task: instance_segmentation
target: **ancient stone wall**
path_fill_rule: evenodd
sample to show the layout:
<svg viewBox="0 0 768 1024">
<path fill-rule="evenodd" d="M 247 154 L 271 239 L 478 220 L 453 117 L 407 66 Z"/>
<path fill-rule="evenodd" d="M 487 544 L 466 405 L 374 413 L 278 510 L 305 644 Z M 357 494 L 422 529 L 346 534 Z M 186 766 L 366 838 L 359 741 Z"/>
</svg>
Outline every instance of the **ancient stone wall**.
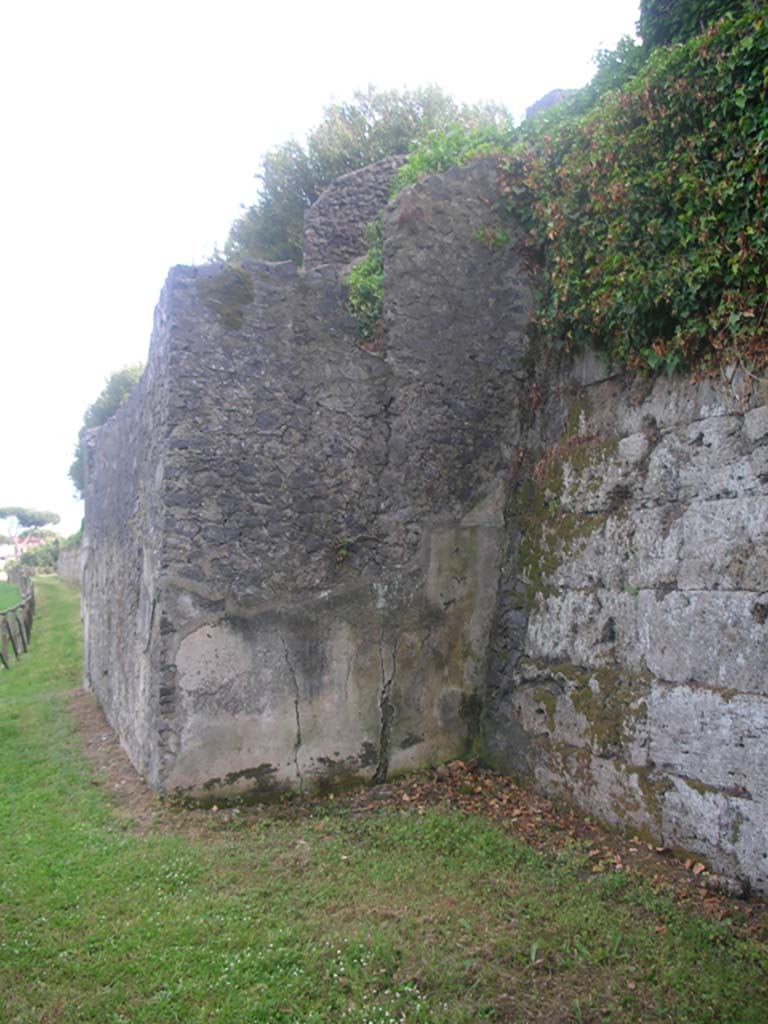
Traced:
<svg viewBox="0 0 768 1024">
<path fill-rule="evenodd" d="M 569 372 L 542 372 L 533 386 L 535 410 L 523 435 L 515 490 L 507 511 L 511 544 L 505 561 L 484 717 L 485 748 L 493 764 L 527 778 L 549 795 L 571 801 L 610 824 L 701 855 L 719 872 L 748 878 L 756 888 L 768 889 L 768 414 L 765 391 L 745 378 L 734 382 L 642 381 L 606 376 L 588 359 Z"/>
<path fill-rule="evenodd" d="M 343 175 L 322 192 L 317 201 L 306 211 L 304 221 L 304 267 L 310 269 L 326 264 L 342 266 L 363 255 L 367 247 L 364 236 L 366 226 L 386 206 L 397 169 L 405 162 L 405 156 L 391 156 L 367 167 Z"/>
<path fill-rule="evenodd" d="M 83 596 L 84 658 L 84 685 L 96 694 L 108 718 L 138 770 L 150 779 L 156 779 L 159 746 L 169 738 L 161 734 L 158 744 L 148 745 L 145 738 L 154 727 L 156 706 L 163 696 L 158 680 L 163 661 L 161 623 L 156 613 L 158 574 L 161 570 L 161 552 L 165 541 L 164 472 L 168 432 L 168 365 L 163 347 L 153 343 L 144 375 L 117 413 L 99 428 L 88 432 L 85 441 L 86 510 L 81 557 Z M 172 276 L 155 313 L 155 339 L 175 334 L 176 325 L 167 318 L 173 284 Z"/>
<path fill-rule="evenodd" d="M 463 753 L 483 676 L 503 537 L 502 518 L 505 466 L 517 438 L 517 411 L 530 308 L 529 290 L 510 251 L 482 247 L 476 233 L 494 217 L 495 167 L 488 161 L 409 189 L 386 215 L 385 240 L 389 336 L 386 351 L 372 353 L 360 345 L 336 268 L 300 271 L 291 264 L 253 263 L 235 267 L 176 268 L 160 303 L 148 371 L 130 402 L 95 436 L 87 483 L 88 678 L 135 762 L 158 789 L 215 794 L 245 792 L 254 795 L 376 778 Z"/>
<path fill-rule="evenodd" d="M 608 822 L 705 857 L 715 869 L 768 889 L 768 644 L 768 394 L 744 374 L 723 382 L 647 381 L 606 373 L 590 355 L 573 364 L 532 348 L 527 335 L 532 295 L 512 241 L 500 247 L 482 245 L 483 228 L 496 225 L 494 162 L 481 161 L 406 188 L 382 213 L 385 290 L 383 343 L 363 345 L 346 311 L 342 263 L 350 258 L 340 204 L 349 181 L 320 201 L 333 222 L 320 230 L 318 209 L 309 216 L 308 231 L 323 237 L 301 270 L 289 263 L 174 269 L 158 306 L 148 369 L 128 403 L 88 440 L 84 564 L 86 675 L 134 762 L 157 789 L 219 799 L 223 795 L 263 796 L 371 780 L 462 754 L 471 740 L 490 762 Z"/>
<path fill-rule="evenodd" d="M 62 547 L 59 552 L 57 562 L 57 572 L 58 576 L 70 582 L 80 584 L 81 576 L 81 570 L 80 566 L 81 558 L 81 551 L 79 543 L 66 547 Z"/>
</svg>

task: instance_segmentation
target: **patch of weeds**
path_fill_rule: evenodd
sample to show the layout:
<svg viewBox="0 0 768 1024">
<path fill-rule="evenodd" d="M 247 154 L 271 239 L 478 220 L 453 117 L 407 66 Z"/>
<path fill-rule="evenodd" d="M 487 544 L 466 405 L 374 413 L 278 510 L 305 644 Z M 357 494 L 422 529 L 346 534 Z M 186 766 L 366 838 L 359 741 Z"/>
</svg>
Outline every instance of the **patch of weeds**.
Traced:
<svg viewBox="0 0 768 1024">
<path fill-rule="evenodd" d="M 366 226 L 365 237 L 368 247 L 366 254 L 352 269 L 347 280 L 348 290 L 348 308 L 357 321 L 361 336 L 368 340 L 375 340 L 382 330 L 383 301 L 383 260 L 381 219 L 377 218 Z"/>
</svg>

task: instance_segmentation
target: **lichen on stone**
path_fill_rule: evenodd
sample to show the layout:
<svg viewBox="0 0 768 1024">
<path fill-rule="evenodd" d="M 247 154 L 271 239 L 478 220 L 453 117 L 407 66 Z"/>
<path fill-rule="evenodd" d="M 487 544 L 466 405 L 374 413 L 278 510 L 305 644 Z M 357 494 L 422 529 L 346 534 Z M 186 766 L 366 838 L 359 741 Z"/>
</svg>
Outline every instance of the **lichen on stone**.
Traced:
<svg viewBox="0 0 768 1024">
<path fill-rule="evenodd" d="M 223 326 L 231 330 L 237 330 L 243 325 L 244 307 L 251 304 L 254 298 L 254 287 L 250 276 L 244 268 L 227 263 L 215 276 L 197 276 L 196 287 L 199 298 L 210 310 L 216 314 Z"/>
</svg>

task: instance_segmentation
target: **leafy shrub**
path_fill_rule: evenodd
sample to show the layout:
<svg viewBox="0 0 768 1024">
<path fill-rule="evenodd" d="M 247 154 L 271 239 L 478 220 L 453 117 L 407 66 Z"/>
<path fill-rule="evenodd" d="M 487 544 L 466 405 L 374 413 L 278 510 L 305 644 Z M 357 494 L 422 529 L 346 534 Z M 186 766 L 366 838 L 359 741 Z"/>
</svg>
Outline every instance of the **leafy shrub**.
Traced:
<svg viewBox="0 0 768 1024">
<path fill-rule="evenodd" d="M 368 245 L 367 253 L 353 268 L 348 278 L 348 306 L 352 315 L 356 318 L 361 335 L 368 340 L 374 339 L 381 329 L 383 298 L 383 273 L 381 220 L 378 219 L 367 225 L 365 239 Z"/>
<path fill-rule="evenodd" d="M 455 124 L 444 130 L 433 130 L 412 145 L 406 162 L 397 173 L 392 191 L 393 196 L 403 188 L 416 182 L 427 175 L 442 172 L 485 154 L 498 152 L 508 147 L 515 136 L 516 131 L 511 120 L 498 124 L 489 124 L 471 128 L 461 124 Z"/>
<path fill-rule="evenodd" d="M 414 141 L 430 130 L 445 130 L 456 124 L 470 128 L 493 122 L 506 115 L 502 108 L 491 105 L 460 105 L 434 85 L 411 91 L 378 91 L 371 87 L 365 92 L 356 92 L 352 101 L 333 104 L 325 109 L 323 121 L 309 133 L 305 146 L 290 140 L 267 153 L 262 160 L 260 198 L 232 226 L 222 255 L 229 261 L 251 257 L 273 260 L 302 260 L 303 213 L 318 197 L 324 188 L 343 174 L 366 166 L 387 156 L 406 153 Z"/>
<path fill-rule="evenodd" d="M 768 277 L 768 237 L 765 230 L 765 186 L 768 179 L 768 108 L 765 103 L 765 65 L 768 54 L 768 26 L 763 16 L 751 15 L 736 21 L 727 18 L 683 46 L 653 52 L 647 64 L 622 91 L 609 93 L 595 110 L 580 118 L 565 118 L 503 159 L 502 186 L 510 210 L 527 224 L 530 261 L 543 272 L 544 294 L 536 316 L 543 333 L 568 344 L 597 343 L 618 363 L 638 368 L 674 370 L 682 366 L 709 369 L 736 359 L 758 366 L 768 361 L 765 318 Z"/>
<path fill-rule="evenodd" d="M 25 551 L 12 565 L 16 565 L 42 573 L 52 573 L 56 571 L 60 544 L 59 538 L 53 538 L 46 543 Z"/>
</svg>

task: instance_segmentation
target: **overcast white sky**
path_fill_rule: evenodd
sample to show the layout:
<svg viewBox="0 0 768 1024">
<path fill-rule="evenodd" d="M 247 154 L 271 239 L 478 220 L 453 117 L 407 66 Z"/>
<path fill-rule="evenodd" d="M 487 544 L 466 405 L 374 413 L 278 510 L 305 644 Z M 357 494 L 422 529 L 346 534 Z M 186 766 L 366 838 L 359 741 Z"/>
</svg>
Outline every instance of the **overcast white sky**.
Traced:
<svg viewBox="0 0 768 1024">
<path fill-rule="evenodd" d="M 146 357 L 154 305 L 170 265 L 201 262 L 225 239 L 231 220 L 257 196 L 254 178 L 262 152 L 292 136 L 299 138 L 321 119 L 324 105 L 370 83 L 381 89 L 436 83 L 462 101 L 496 100 L 520 117 L 527 106 L 552 88 L 581 86 L 591 77 L 593 52 L 635 31 L 639 0 L 550 0 L 452 5 L 446 0 L 288 3 L 239 0 L 145 0 L 84 2 L 80 0 L 7 0 L 1 5 L 0 74 L 3 157 L 0 161 L 0 294 L 1 298 L 0 401 L 4 429 L 0 477 L 0 503 L 53 509 L 62 516 L 61 532 L 76 531 L 83 511 L 66 476 L 84 409 L 98 395 L 109 372 Z"/>
</svg>

